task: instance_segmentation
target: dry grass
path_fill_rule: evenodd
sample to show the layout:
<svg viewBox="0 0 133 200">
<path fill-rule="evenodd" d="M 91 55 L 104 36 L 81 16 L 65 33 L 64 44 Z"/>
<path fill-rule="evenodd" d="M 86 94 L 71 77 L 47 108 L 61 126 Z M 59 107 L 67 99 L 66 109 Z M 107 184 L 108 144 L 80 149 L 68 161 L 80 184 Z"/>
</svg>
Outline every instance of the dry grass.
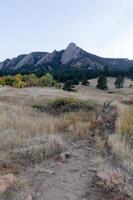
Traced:
<svg viewBox="0 0 133 200">
<path fill-rule="evenodd" d="M 56 133 L 60 133 L 60 131 L 64 126 L 65 125 L 60 126 L 60 122 L 55 116 L 55 118 L 45 114 L 36 112 L 33 109 L 25 107 L 18 106 L 14 106 L 1 104 L 0 107 L 1 111 L 0 120 L 0 125 L 1 129 L 0 136 L 1 147 L 0 145 L 1 153 L 1 159 L 3 159 L 3 154 L 6 154 L 5 159 L 13 160 L 15 162 L 21 161 L 25 162 L 27 161 L 32 162 L 36 162 L 41 161 L 45 157 L 50 156 L 63 151 L 64 147 L 64 144 L 61 137 L 58 135 L 56 135 Z"/>
<path fill-rule="evenodd" d="M 119 169 L 115 170 L 117 169 L 107 170 L 107 169 L 103 172 L 99 172 L 97 175 L 101 181 L 101 185 L 102 183 L 106 189 L 107 187 L 107 190 L 113 188 L 113 187 L 115 188 L 117 184 L 117 188 L 118 186 L 119 188 L 122 192 L 123 187 L 125 184 L 125 177 Z"/>
<path fill-rule="evenodd" d="M 11 185 L 10 190 L 13 191 L 19 192 L 24 189 L 25 189 L 31 184 L 29 179 L 23 176 L 18 176 L 20 177 L 15 179 L 17 180 Z"/>
<path fill-rule="evenodd" d="M 103 155 L 105 151 L 105 140 L 103 140 L 101 136 L 97 135 L 95 137 L 95 142 L 96 146 L 99 151 L 100 154 Z"/>
<path fill-rule="evenodd" d="M 4 104 L 3 103 L 0 107 L 1 111 L 0 120 L 0 127 L 3 129 L 18 130 L 16 131 L 26 132 L 27 136 L 31 134 L 37 134 L 45 132 L 46 133 L 55 133 L 59 131 L 58 128 L 59 123 L 56 121 L 58 121 L 57 118 L 54 118 L 44 113 L 41 113 L 33 111 L 34 110 L 28 107 L 16 106 L 7 105 L 9 106 L 4 106 Z"/>
<path fill-rule="evenodd" d="M 126 188 L 126 182 L 125 175 L 118 169 L 117 169 L 107 170 L 107 169 L 103 172 L 99 172 L 97 173 L 98 183 L 101 187 L 103 187 L 104 190 L 108 192 L 110 198 L 111 196 L 112 200 L 127 200 L 128 198 L 128 196 Z"/>
<path fill-rule="evenodd" d="M 129 97 L 131 98 L 126 98 L 121 101 L 121 103 L 128 105 L 133 105 L 133 97 Z"/>
<path fill-rule="evenodd" d="M 125 135 L 125 137 L 132 137 L 133 135 L 133 109 L 132 107 L 128 107 L 130 108 L 125 109 L 123 113 L 120 115 L 119 116 L 117 123 L 117 132 L 123 135 Z"/>
<path fill-rule="evenodd" d="M 130 152 L 130 148 L 125 138 L 122 137 L 118 134 L 114 134 L 110 136 L 108 140 L 108 145 L 111 149 L 114 154 L 115 154 L 116 158 L 125 161 L 123 160 L 127 160 L 130 159 L 131 155 Z"/>
<path fill-rule="evenodd" d="M 36 137 L 31 138 L 27 141 L 25 141 L 25 145 L 22 147 L 17 148 L 19 149 L 14 148 L 14 149 L 9 151 L 7 155 L 7 157 L 9 160 L 13 160 L 14 162 L 18 162 L 24 164 L 24 165 L 28 163 L 37 163 L 43 161 L 45 158 L 56 155 L 56 154 L 61 153 L 64 149 L 64 144 L 61 138 L 62 137 L 60 137 L 56 135 L 48 135 L 50 136 L 45 136 L 36 138 Z"/>
<path fill-rule="evenodd" d="M 114 156 L 116 157 L 117 161 L 120 161 L 123 167 L 124 166 L 131 174 L 131 172 L 133 168 L 132 162 L 133 164 L 133 155 L 132 157 L 133 151 L 133 141 L 132 143 L 133 135 L 133 111 L 132 107 L 127 106 L 120 104 L 119 103 L 119 107 L 118 111 L 117 109 L 118 115 L 116 123 L 116 134 L 111 135 L 108 139 L 108 145 L 110 148 Z"/>
<path fill-rule="evenodd" d="M 65 146 L 61 135 L 66 132 L 67 137 L 74 140 L 79 139 L 84 139 L 88 137 L 90 132 L 90 120 L 96 116 L 96 111 L 84 112 L 86 111 L 79 110 L 81 111 L 63 113 L 59 115 L 51 115 L 47 113 L 38 111 L 30 107 L 21 105 L 14 105 L 1 103 L 0 106 L 1 113 L 0 118 L 0 142 L 1 144 L 0 149 L 1 151 L 0 160 L 4 160 L 6 159 L 14 162 L 18 162 L 24 164 L 41 162 L 45 158 L 54 155 L 63 151 Z"/>
<path fill-rule="evenodd" d="M 74 124 L 70 125 L 68 130 L 69 132 L 69 137 L 72 141 L 76 141 L 78 139 L 88 139 L 90 136 L 90 130 L 91 124 L 88 122 L 77 122 Z"/>
</svg>

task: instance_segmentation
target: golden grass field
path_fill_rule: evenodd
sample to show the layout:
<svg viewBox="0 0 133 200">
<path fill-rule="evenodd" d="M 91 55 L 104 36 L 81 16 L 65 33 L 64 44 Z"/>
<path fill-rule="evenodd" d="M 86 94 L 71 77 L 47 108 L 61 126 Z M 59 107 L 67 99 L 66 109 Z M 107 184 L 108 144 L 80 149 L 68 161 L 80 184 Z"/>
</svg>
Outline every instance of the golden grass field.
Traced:
<svg viewBox="0 0 133 200">
<path fill-rule="evenodd" d="M 108 197 L 113 200 L 121 200 L 132 199 L 133 195 L 132 191 L 133 167 L 133 110 L 132 105 L 125 104 L 123 100 L 133 98 L 133 88 L 129 88 L 130 80 L 126 80 L 124 88 L 116 90 L 113 86 L 114 78 L 108 78 L 109 89 L 111 92 L 99 90 L 95 88 L 96 83 L 96 79 L 90 80 L 90 86 L 76 86 L 77 92 L 68 92 L 53 88 L 40 88 L 36 87 L 19 89 L 7 87 L 0 87 L 0 175 L 4 175 L 8 173 L 13 173 L 17 178 L 16 184 L 6 190 L 4 194 L 1 194 L 1 200 L 26 200 L 31 199 L 41 200 L 54 198 L 55 188 L 61 192 L 57 195 L 59 200 L 62 200 L 62 188 L 60 185 L 60 177 L 65 184 L 66 178 L 66 172 L 68 168 L 78 171 L 80 177 L 80 171 L 94 168 L 98 175 L 102 189 L 103 190 L 99 193 L 97 182 L 94 183 L 95 187 L 95 191 L 90 191 L 92 196 L 86 196 L 86 199 L 92 200 L 104 200 Z M 45 106 L 60 102 L 64 101 L 65 98 L 69 99 L 69 106 L 77 104 L 81 106 L 91 105 L 92 109 L 88 110 L 88 107 L 82 108 L 75 111 L 56 113 L 56 107 L 54 113 L 39 110 L 33 107 L 35 105 Z M 71 179 L 72 175 L 68 170 L 68 182 L 65 186 L 65 198 L 70 198 L 74 200 L 79 199 L 78 192 L 82 186 Z M 62 161 L 61 153 L 69 151 L 73 149 L 72 158 L 66 163 Z M 88 189 L 92 190 L 91 187 L 93 176 L 91 170 L 89 179 L 86 175 L 83 184 L 88 180 Z M 56 174 L 55 177 L 52 176 L 51 165 Z M 71 190 L 68 195 L 69 186 L 71 181 Z M 82 148 L 79 144 L 80 141 L 83 141 Z M 86 148 L 88 157 L 84 155 Z M 76 180 L 78 175 L 73 175 Z M 45 173 L 51 174 L 45 177 Z M 48 185 L 52 185 L 50 191 Z M 36 189 L 40 195 L 36 195 Z M 88 191 L 82 191 L 87 195 Z M 73 156 L 74 152 L 78 159 Z M 76 165 L 80 168 L 75 170 Z M 42 187 L 41 193 L 38 188 Z M 111 129 L 111 134 L 107 133 Z M 86 164 L 85 167 L 82 158 Z M 74 190 L 77 190 L 76 196 Z M 42 175 L 34 175 L 37 173 Z M 125 173 L 126 175 L 126 183 L 125 180 Z M 98 198 L 100 194 L 100 199 Z"/>
</svg>

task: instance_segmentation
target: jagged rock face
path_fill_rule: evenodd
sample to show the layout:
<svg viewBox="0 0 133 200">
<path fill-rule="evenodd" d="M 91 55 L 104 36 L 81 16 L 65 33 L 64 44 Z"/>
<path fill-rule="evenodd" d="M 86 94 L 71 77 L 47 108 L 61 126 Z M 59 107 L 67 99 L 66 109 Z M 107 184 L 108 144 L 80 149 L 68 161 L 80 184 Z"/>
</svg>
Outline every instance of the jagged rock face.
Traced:
<svg viewBox="0 0 133 200">
<path fill-rule="evenodd" d="M 69 45 L 64 52 L 62 56 L 62 57 L 61 61 L 63 65 L 67 64 L 68 63 L 73 59 L 77 59 L 79 54 L 81 50 L 79 47 L 77 47 L 75 43 L 70 43 Z"/>
<path fill-rule="evenodd" d="M 52 61 L 56 55 L 57 53 L 57 52 L 55 49 L 52 53 L 48 53 L 39 60 L 36 65 L 38 66 L 42 65 L 46 63 L 52 62 Z"/>
<path fill-rule="evenodd" d="M 35 52 L 25 55 L 21 55 L 15 58 L 11 59 L 6 59 L 5 61 L 0 63 L 0 71 L 4 70 L 7 71 L 9 70 L 10 72 L 15 71 L 20 72 L 24 70 L 26 72 L 31 71 L 29 72 L 34 72 L 38 70 L 43 68 L 45 70 L 51 70 L 54 66 L 54 69 L 61 67 L 73 67 L 80 68 L 85 67 L 85 68 L 93 70 L 94 69 L 99 69 L 101 70 L 105 67 L 103 66 L 107 66 L 111 69 L 109 70 L 114 70 L 118 69 L 120 70 L 127 71 L 131 65 L 132 67 L 133 65 L 133 60 L 123 59 L 103 58 L 87 52 L 80 48 L 74 43 L 70 43 L 66 49 L 65 50 L 57 51 L 56 50 L 51 53 L 45 52 Z"/>
<path fill-rule="evenodd" d="M 93 70 L 94 69 L 103 69 L 103 65 L 100 64 L 100 63 L 92 61 L 91 59 L 87 58 L 80 58 L 82 59 L 78 59 L 75 63 L 74 65 L 73 63 L 73 66 L 79 68 L 83 66 L 88 68 L 89 69 Z"/>
<path fill-rule="evenodd" d="M 30 54 L 25 56 L 24 58 L 19 61 L 21 62 L 19 62 L 15 65 L 15 69 L 21 68 L 22 66 L 27 65 L 33 65 L 38 61 L 36 60 L 43 58 L 41 57 L 45 55 L 44 54 L 40 54 L 36 55 L 35 53 L 30 53 Z"/>
<path fill-rule="evenodd" d="M 20 68 L 26 65 L 33 65 L 45 55 L 47 54 L 43 52 L 34 52 L 32 53 L 31 53 L 27 55 L 21 55 L 17 57 L 12 59 L 8 59 L 1 63 L 0 64 L 0 69 L 10 69 L 15 70 Z"/>
</svg>

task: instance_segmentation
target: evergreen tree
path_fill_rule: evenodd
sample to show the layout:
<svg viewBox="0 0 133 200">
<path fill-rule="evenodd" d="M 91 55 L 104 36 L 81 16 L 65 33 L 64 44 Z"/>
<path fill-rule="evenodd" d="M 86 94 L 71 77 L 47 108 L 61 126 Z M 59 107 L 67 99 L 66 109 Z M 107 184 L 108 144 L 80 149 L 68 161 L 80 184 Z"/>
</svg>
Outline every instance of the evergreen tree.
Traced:
<svg viewBox="0 0 133 200">
<path fill-rule="evenodd" d="M 116 88 L 123 88 L 124 82 L 124 77 L 122 76 L 118 76 L 116 79 L 115 83 L 114 83 Z"/>
<path fill-rule="evenodd" d="M 104 76 L 100 76 L 97 81 L 97 86 L 96 87 L 102 90 L 107 90 L 108 89 L 107 82 L 107 78 Z"/>
<path fill-rule="evenodd" d="M 74 88 L 73 81 L 69 80 L 65 82 L 63 88 L 63 90 L 69 91 L 73 91 Z"/>
<path fill-rule="evenodd" d="M 89 79 L 85 79 L 81 82 L 81 85 L 83 85 L 87 86 L 91 83 L 87 80 Z"/>
</svg>

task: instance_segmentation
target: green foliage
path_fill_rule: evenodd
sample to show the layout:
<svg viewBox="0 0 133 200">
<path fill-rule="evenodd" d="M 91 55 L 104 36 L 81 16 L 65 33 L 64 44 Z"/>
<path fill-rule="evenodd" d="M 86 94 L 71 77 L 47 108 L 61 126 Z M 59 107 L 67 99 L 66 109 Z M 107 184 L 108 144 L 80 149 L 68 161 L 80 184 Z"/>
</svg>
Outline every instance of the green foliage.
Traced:
<svg viewBox="0 0 133 200">
<path fill-rule="evenodd" d="M 104 66 L 103 73 L 105 77 L 106 75 L 106 77 L 110 75 L 108 66 Z"/>
<path fill-rule="evenodd" d="M 31 87 L 35 86 L 39 86 L 43 87 L 44 86 L 61 88 L 62 85 L 58 82 L 54 80 L 52 75 L 48 73 L 47 74 L 42 76 L 43 77 L 38 78 L 35 74 L 24 75 L 18 74 L 14 76 L 6 76 L 0 77 L 0 85 L 5 86 L 5 85 L 18 88 Z"/>
<path fill-rule="evenodd" d="M 36 75 L 34 74 L 30 74 L 29 73 L 28 78 L 26 81 L 28 86 L 37 86 L 38 82 L 38 79 Z"/>
<path fill-rule="evenodd" d="M 52 87 L 54 82 L 53 76 L 49 73 L 46 73 L 45 78 L 45 82 L 47 86 Z"/>
<path fill-rule="evenodd" d="M 53 82 L 53 86 L 59 89 L 63 88 L 62 87 L 62 84 L 55 80 Z"/>
<path fill-rule="evenodd" d="M 3 83 L 3 85 L 12 86 L 13 86 L 14 78 L 11 76 L 3 76 L 5 77 L 1 78 L 1 80 Z"/>
<path fill-rule="evenodd" d="M 105 76 L 101 76 L 98 78 L 97 85 L 96 87 L 102 90 L 107 90 L 108 89 L 107 82 L 107 78 Z"/>
<path fill-rule="evenodd" d="M 83 85 L 88 86 L 90 83 L 87 78 L 88 77 L 84 77 L 83 82 L 82 80 L 81 85 Z"/>
<path fill-rule="evenodd" d="M 14 78 L 13 81 L 13 85 L 10 85 L 15 87 L 18 88 L 22 88 L 26 87 L 26 84 L 23 80 L 22 82 L 22 78 L 21 74 L 17 74 Z"/>
<path fill-rule="evenodd" d="M 133 67 L 130 67 L 129 70 L 129 79 L 130 77 L 133 82 Z"/>
<path fill-rule="evenodd" d="M 123 88 L 124 82 L 124 77 L 122 76 L 118 76 L 116 79 L 115 83 L 115 87 L 118 88 Z"/>
<path fill-rule="evenodd" d="M 5 86 L 5 82 L 4 78 L 0 77 L 0 86 Z"/>
<path fill-rule="evenodd" d="M 69 80 L 65 82 L 63 88 L 63 90 L 69 91 L 73 91 L 74 89 L 73 81 Z"/>
<path fill-rule="evenodd" d="M 73 81 L 73 84 L 76 85 L 80 82 L 84 80 L 85 78 L 88 79 L 92 78 L 96 78 L 98 74 L 102 72 L 99 70 L 89 70 L 83 66 L 79 68 L 74 67 L 70 67 L 68 66 L 63 68 L 60 67 L 55 70 L 52 70 L 51 72 L 55 80 L 59 80 L 57 81 L 64 83 L 69 80 Z"/>
</svg>

